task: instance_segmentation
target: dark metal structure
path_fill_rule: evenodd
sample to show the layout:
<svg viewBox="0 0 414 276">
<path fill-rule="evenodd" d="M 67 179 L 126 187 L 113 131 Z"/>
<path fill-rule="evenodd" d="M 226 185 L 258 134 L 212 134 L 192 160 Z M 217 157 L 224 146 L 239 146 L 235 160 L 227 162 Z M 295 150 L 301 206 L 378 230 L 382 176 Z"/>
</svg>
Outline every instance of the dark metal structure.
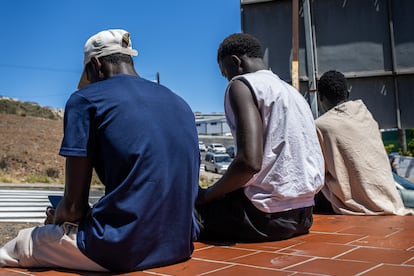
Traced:
<svg viewBox="0 0 414 276">
<path fill-rule="evenodd" d="M 347 78 L 350 86 L 352 99 L 362 98 L 382 128 L 414 128 L 414 0 L 299 0 L 299 68 L 300 90 L 308 99 L 315 117 L 319 115 L 316 97 L 316 81 L 324 72 L 333 69 L 343 72 Z M 251 33 L 260 39 L 265 49 L 265 58 L 270 68 L 283 79 L 292 82 L 291 69 L 294 50 L 292 46 L 292 0 L 241 0 L 241 20 L 243 32 Z"/>
</svg>

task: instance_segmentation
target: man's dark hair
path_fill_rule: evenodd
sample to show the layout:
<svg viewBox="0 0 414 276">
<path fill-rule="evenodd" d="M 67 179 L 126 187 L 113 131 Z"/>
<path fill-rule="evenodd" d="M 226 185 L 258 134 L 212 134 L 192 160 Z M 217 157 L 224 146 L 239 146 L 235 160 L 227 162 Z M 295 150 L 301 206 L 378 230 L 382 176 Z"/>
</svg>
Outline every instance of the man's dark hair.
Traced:
<svg viewBox="0 0 414 276">
<path fill-rule="evenodd" d="M 322 75 L 318 82 L 318 93 L 322 96 L 326 97 L 329 101 L 336 104 L 342 101 L 347 99 L 349 94 L 348 91 L 346 78 L 343 74 L 339 72 L 334 70 L 330 70 Z"/>
<path fill-rule="evenodd" d="M 263 54 L 260 43 L 257 38 L 249 34 L 245 33 L 237 33 L 229 36 L 223 40 L 219 47 L 217 57 L 217 61 L 219 62 L 225 57 L 231 55 L 235 55 L 239 57 L 245 55 L 249 57 L 258 58 L 263 58 Z"/>
<path fill-rule="evenodd" d="M 115 65 L 119 65 L 122 63 L 128 63 L 132 65 L 133 65 L 133 60 L 131 56 L 126 54 L 116 53 L 114 54 L 113 54 L 101 57 L 99 59 L 105 62 L 110 63 Z"/>
</svg>

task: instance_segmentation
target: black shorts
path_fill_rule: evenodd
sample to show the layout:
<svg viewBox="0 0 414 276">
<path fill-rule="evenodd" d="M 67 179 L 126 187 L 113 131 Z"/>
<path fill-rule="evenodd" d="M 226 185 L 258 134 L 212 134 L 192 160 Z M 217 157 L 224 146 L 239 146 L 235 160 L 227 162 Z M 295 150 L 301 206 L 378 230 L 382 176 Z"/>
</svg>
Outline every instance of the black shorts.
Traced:
<svg viewBox="0 0 414 276">
<path fill-rule="evenodd" d="M 260 242 L 281 240 L 308 233 L 313 222 L 312 215 L 313 206 L 274 213 L 265 213 L 256 208 L 245 195 L 241 188 L 221 198 L 202 205 L 196 206 L 195 214 L 200 230 L 199 241 L 210 242 Z"/>
</svg>

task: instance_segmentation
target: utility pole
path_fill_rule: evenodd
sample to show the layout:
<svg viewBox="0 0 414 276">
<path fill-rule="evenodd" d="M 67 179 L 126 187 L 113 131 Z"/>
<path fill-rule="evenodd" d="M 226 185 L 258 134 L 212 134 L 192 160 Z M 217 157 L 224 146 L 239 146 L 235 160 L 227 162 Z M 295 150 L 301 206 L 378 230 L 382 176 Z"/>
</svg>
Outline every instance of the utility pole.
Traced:
<svg viewBox="0 0 414 276">
<path fill-rule="evenodd" d="M 401 118 L 401 114 L 399 98 L 399 88 L 397 80 L 397 67 L 395 47 L 394 25 L 393 22 L 394 18 L 393 17 L 391 0 L 387 0 L 388 16 L 389 25 L 390 39 L 391 50 L 392 66 L 393 82 L 394 90 L 395 108 L 396 112 L 396 122 L 398 130 L 399 142 L 400 147 L 402 152 L 405 153 L 407 152 L 407 145 L 405 129 L 402 128 Z"/>
<path fill-rule="evenodd" d="M 292 82 L 292 86 L 299 90 L 299 0 L 292 0 L 292 57 L 291 70 Z"/>
<path fill-rule="evenodd" d="M 306 54 L 307 67 L 308 77 L 308 82 L 309 102 L 312 112 L 314 118 L 317 118 L 319 114 L 318 107 L 317 91 L 316 78 L 316 58 L 314 46 L 314 41 L 313 24 L 311 18 L 310 0 L 303 0 L 304 29 L 305 34 Z"/>
<path fill-rule="evenodd" d="M 157 84 L 160 84 L 160 73 L 158 72 L 157 71 L 156 76 Z"/>
</svg>

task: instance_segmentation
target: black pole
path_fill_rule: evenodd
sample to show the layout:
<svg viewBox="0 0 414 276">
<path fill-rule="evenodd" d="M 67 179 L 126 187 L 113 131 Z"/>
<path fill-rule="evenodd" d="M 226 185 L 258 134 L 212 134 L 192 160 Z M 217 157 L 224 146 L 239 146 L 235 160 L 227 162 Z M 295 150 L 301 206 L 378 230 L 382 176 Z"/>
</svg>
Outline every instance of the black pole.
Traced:
<svg viewBox="0 0 414 276">
<path fill-rule="evenodd" d="M 391 0 L 387 1 L 389 27 L 390 35 L 390 43 L 392 63 L 392 71 L 394 91 L 395 98 L 396 114 L 397 125 L 399 137 L 399 142 L 402 152 L 405 153 L 407 152 L 407 146 L 405 130 L 402 128 L 401 119 L 401 113 L 399 101 L 399 93 L 397 77 L 397 71 L 396 73 L 397 68 L 395 48 L 395 43 L 394 30 L 393 21 L 392 6 Z"/>
</svg>

